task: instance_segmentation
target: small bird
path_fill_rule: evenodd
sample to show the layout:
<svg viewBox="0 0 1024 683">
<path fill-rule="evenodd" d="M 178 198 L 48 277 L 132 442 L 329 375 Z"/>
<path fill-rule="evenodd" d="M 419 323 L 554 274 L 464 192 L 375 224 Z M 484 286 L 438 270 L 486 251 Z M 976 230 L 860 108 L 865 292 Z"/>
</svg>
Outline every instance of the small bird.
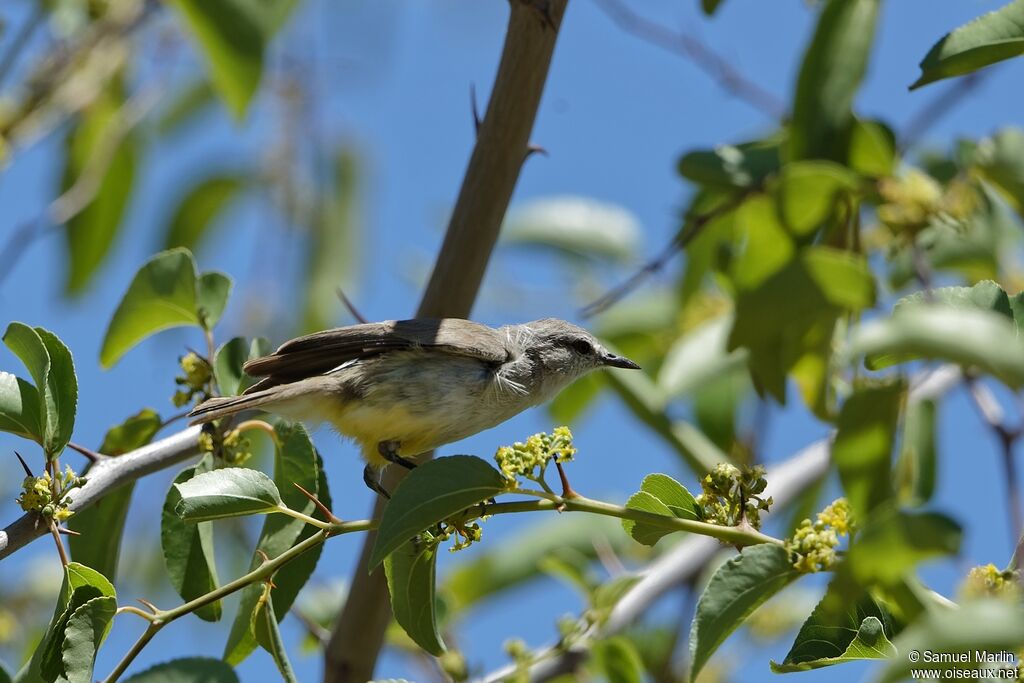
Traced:
<svg viewBox="0 0 1024 683">
<path fill-rule="evenodd" d="M 272 354 L 246 362 L 244 369 L 250 376 L 262 378 L 238 396 L 210 398 L 188 414 L 198 424 L 257 408 L 297 420 L 328 423 L 360 446 L 366 464 L 364 479 L 369 487 L 387 496 L 379 484 L 379 471 L 390 462 L 414 468 L 409 458 L 488 429 L 556 395 L 561 389 L 593 370 L 605 367 L 640 369 L 635 362 L 606 350 L 591 333 L 568 322 L 552 318 L 494 328 L 468 320 L 447 318 L 365 323 L 318 332 L 286 342 Z"/>
</svg>

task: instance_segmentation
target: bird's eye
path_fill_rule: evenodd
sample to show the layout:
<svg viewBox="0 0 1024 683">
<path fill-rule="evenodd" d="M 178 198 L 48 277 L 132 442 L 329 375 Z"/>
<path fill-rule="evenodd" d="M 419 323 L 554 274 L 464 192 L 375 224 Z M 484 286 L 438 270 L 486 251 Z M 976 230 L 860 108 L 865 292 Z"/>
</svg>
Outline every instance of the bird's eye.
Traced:
<svg viewBox="0 0 1024 683">
<path fill-rule="evenodd" d="M 572 342 L 572 346 L 575 351 L 582 355 L 589 355 L 593 353 L 593 348 L 589 341 L 582 339 L 577 339 Z"/>
</svg>

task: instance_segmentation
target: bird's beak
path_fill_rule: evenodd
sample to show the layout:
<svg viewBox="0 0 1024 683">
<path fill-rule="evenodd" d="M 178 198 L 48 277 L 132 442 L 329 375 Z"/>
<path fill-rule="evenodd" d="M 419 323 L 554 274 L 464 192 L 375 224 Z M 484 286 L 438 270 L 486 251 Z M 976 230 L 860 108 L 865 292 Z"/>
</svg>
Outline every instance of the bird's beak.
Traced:
<svg viewBox="0 0 1024 683">
<path fill-rule="evenodd" d="M 610 352 L 606 352 L 602 357 L 602 361 L 604 366 L 628 369 L 640 369 L 639 365 L 628 358 L 614 354 Z"/>
</svg>

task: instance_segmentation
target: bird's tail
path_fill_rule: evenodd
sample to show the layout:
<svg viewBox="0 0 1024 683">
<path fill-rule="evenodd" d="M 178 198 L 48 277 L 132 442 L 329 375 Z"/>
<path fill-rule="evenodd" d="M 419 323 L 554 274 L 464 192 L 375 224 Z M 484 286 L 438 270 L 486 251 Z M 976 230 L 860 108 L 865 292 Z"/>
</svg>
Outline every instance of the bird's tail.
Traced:
<svg viewBox="0 0 1024 683">
<path fill-rule="evenodd" d="M 226 397 L 215 397 L 207 400 L 193 409 L 188 415 L 193 420 L 189 423 L 193 425 L 204 423 L 247 410 L 254 409 L 272 402 L 279 398 L 276 391 L 267 390 L 245 395 Z"/>
</svg>

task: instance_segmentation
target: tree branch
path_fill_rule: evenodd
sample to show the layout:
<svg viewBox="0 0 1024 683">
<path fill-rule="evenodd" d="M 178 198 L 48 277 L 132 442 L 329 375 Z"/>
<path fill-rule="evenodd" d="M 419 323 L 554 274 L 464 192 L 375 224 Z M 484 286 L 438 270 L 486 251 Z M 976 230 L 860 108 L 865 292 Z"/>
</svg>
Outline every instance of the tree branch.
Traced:
<svg viewBox="0 0 1024 683">
<path fill-rule="evenodd" d="M 102 459 L 89 469 L 86 485 L 73 491 L 73 503 L 68 507 L 75 512 L 91 507 L 111 491 L 124 484 L 187 459 L 198 454 L 198 437 L 201 431 L 200 427 L 192 427 L 121 456 Z M 37 515 L 30 513 L 24 515 L 0 532 L 0 560 L 15 552 L 48 531 L 47 524 Z"/>
<path fill-rule="evenodd" d="M 465 317 L 470 314 L 522 166 L 529 153 L 529 141 L 554 50 L 557 35 L 568 0 L 511 0 L 509 21 L 503 51 L 487 111 L 477 131 L 477 138 L 437 261 L 417 313 L 418 317 Z M 362 683 L 371 678 L 391 614 L 383 570 L 367 573 L 369 555 L 376 533 L 367 533 L 347 599 L 325 650 L 325 683 Z M 388 472 L 385 485 L 392 486 L 405 472 Z M 374 517 L 380 516 L 382 502 L 376 501 Z"/>
</svg>

